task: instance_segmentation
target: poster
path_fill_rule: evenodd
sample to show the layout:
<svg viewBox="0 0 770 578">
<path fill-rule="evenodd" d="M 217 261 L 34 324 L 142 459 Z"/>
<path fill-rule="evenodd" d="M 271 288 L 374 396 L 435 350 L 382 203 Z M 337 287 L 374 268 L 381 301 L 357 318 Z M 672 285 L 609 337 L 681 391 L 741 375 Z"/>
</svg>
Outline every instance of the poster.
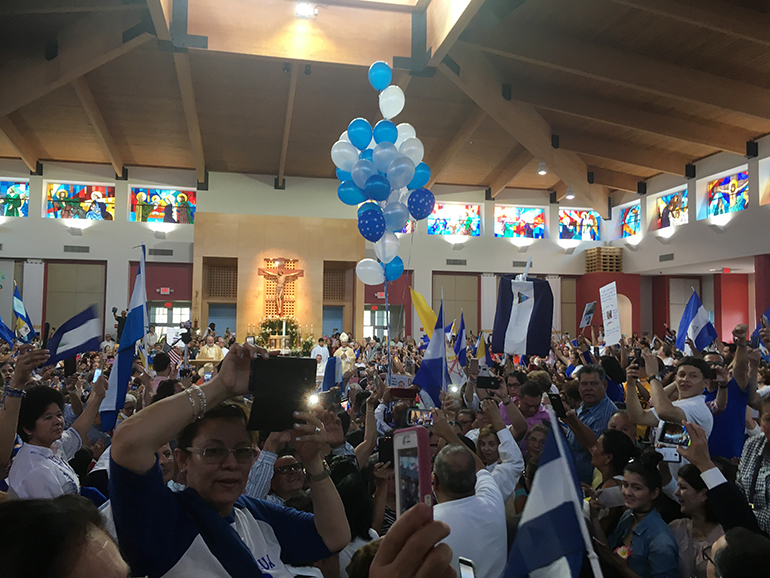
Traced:
<svg viewBox="0 0 770 578">
<path fill-rule="evenodd" d="M 595 301 L 586 304 L 584 310 L 580 325 L 580 329 L 590 326 L 593 319 L 594 314 L 597 302 Z"/>
<path fill-rule="evenodd" d="M 405 388 L 409 387 L 412 383 L 414 376 L 410 375 L 398 374 L 391 374 L 390 381 L 390 387 L 401 388 Z"/>
<path fill-rule="evenodd" d="M 621 331 L 617 294 L 616 283 L 614 282 L 600 288 L 600 299 L 602 311 L 605 341 L 606 345 L 613 345 L 619 343 L 622 336 Z"/>
</svg>

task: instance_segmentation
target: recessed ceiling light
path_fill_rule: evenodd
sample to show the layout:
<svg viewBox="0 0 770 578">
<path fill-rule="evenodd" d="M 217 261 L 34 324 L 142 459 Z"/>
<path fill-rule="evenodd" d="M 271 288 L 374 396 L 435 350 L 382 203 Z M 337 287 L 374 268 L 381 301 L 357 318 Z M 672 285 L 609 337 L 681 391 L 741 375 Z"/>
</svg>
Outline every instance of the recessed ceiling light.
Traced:
<svg viewBox="0 0 770 578">
<path fill-rule="evenodd" d="M 295 13 L 297 17 L 304 18 L 315 18 L 318 13 L 318 8 L 312 4 L 307 2 L 298 2 L 295 9 Z"/>
<path fill-rule="evenodd" d="M 538 171 L 537 169 L 538 174 L 542 176 L 547 174 L 547 170 L 546 165 L 544 161 L 540 161 L 538 165 Z"/>
<path fill-rule="evenodd" d="M 568 187 L 565 197 L 568 200 L 574 200 L 575 196 L 574 191 L 572 187 Z"/>
</svg>

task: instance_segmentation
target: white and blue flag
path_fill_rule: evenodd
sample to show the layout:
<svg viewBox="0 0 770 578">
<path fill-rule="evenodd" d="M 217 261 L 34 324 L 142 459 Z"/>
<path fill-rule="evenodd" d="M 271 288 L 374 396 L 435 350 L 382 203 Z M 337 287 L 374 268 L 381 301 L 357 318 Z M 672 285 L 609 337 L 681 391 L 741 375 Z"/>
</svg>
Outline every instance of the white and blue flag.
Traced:
<svg viewBox="0 0 770 578">
<path fill-rule="evenodd" d="M 592 546 L 582 512 L 582 490 L 560 426 L 553 411 L 549 410 L 551 426 L 522 516 L 509 555 L 503 578 L 527 578 L 534 575 L 540 578 L 577 578 L 580 574 L 584 556 L 587 552 L 596 578 L 602 577 L 597 558 Z"/>
<path fill-rule="evenodd" d="M 14 282 L 13 310 L 16 317 L 16 333 L 19 339 L 27 343 L 33 340 L 37 335 L 34 329 L 28 314 L 22 301 L 18 287 Z"/>
<path fill-rule="evenodd" d="M 96 306 L 92 306 L 62 324 L 49 340 L 47 346 L 50 351 L 50 357 L 45 365 L 53 364 L 72 357 L 79 353 L 99 351 L 101 339 L 101 325 Z"/>
<path fill-rule="evenodd" d="M 145 246 L 141 245 L 142 251 L 138 270 L 123 331 L 119 343 L 118 353 L 115 358 L 109 380 L 109 387 L 105 398 L 101 406 L 101 415 L 102 431 L 110 431 L 114 429 L 119 411 L 123 408 L 131 374 L 135 353 L 136 344 L 146 336 L 148 329 L 148 322 L 145 277 Z"/>
<path fill-rule="evenodd" d="M 460 367 L 465 367 L 467 362 L 467 355 L 466 334 L 463 314 L 461 310 L 461 316 L 459 328 L 457 334 L 456 342 L 454 346 L 454 351 Z"/>
<path fill-rule="evenodd" d="M 516 355 L 536 355 L 544 357 L 548 355 L 551 347 L 551 335 L 553 319 L 554 300 L 550 285 L 547 281 L 535 278 L 525 278 L 502 275 L 500 281 L 492 337 L 492 352 Z"/>
<path fill-rule="evenodd" d="M 15 343 L 15 336 L 13 331 L 3 322 L 2 318 L 0 318 L 0 338 L 7 342 L 12 348 Z"/>
<path fill-rule="evenodd" d="M 434 331 L 425 352 L 422 363 L 412 382 L 421 388 L 420 393 L 421 400 L 429 407 L 440 407 L 440 401 L 439 396 L 441 392 L 446 390 L 449 381 L 447 373 L 446 348 L 446 337 L 443 331 L 443 300 L 442 300 Z"/>
<path fill-rule="evenodd" d="M 712 323 L 710 322 L 708 313 L 705 309 L 697 293 L 694 290 L 692 295 L 686 306 L 681 319 L 678 332 L 676 338 L 676 347 L 681 351 L 685 351 L 686 339 L 691 338 L 697 348 L 700 352 L 710 345 L 718 338 L 718 334 Z"/>
<path fill-rule="evenodd" d="M 756 339 L 756 344 L 760 350 L 761 354 L 765 361 L 770 361 L 770 353 L 769 349 L 770 343 L 765 343 L 761 338 L 759 332 L 762 326 L 763 322 L 766 323 L 770 322 L 770 306 L 763 316 L 759 324 L 751 335 L 752 342 Z"/>
</svg>

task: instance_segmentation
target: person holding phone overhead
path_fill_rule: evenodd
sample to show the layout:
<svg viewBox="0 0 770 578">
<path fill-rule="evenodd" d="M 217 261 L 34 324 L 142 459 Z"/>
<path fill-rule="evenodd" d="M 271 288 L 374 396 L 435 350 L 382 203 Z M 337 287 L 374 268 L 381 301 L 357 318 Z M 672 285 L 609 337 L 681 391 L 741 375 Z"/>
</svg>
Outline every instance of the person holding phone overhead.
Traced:
<svg viewBox="0 0 770 578">
<path fill-rule="evenodd" d="M 350 543 L 350 532 L 342 503 L 323 458 L 328 446 L 324 424 L 312 413 L 295 411 L 296 424 L 291 432 L 297 454 L 305 467 L 315 514 L 309 514 L 242 496 L 255 455 L 244 409 L 235 403 L 224 403 L 230 398 L 247 394 L 252 358 L 268 356 L 264 348 L 233 344 L 213 380 L 155 403 L 126 420 L 115 432 L 110 461 L 110 495 L 118 540 L 134 575 L 157 577 L 214 577 L 264 575 L 274 578 L 292 578 L 286 564 L 304 564 L 329 557 Z M 164 486 L 156 451 L 175 435 L 179 444 L 174 453 L 180 469 L 186 473 L 186 490 L 177 493 Z"/>
</svg>

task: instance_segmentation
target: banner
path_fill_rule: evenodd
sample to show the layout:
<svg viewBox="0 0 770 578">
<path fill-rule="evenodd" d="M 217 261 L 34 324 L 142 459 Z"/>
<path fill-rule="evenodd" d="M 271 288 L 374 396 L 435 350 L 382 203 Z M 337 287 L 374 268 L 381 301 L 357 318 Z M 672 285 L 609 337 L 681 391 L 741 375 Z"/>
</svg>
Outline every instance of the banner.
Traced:
<svg viewBox="0 0 770 578">
<path fill-rule="evenodd" d="M 584 310 L 580 325 L 580 330 L 591 325 L 593 318 L 597 302 L 595 301 L 586 304 Z"/>
<path fill-rule="evenodd" d="M 606 345 L 613 345 L 619 343 L 622 337 L 617 296 L 616 282 L 613 282 L 600 288 L 600 298 L 604 330 L 605 341 Z"/>
</svg>

